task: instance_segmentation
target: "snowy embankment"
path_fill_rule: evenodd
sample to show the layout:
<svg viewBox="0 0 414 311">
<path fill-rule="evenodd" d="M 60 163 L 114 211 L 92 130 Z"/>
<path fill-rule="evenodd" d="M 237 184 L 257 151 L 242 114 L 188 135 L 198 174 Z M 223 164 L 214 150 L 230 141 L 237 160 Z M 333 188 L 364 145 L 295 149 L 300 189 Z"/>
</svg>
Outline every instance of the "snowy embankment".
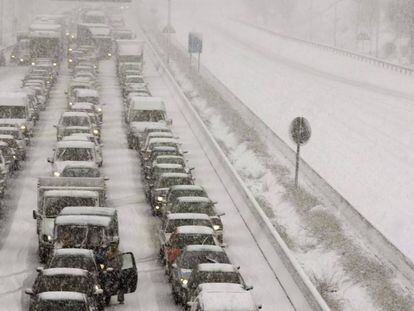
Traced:
<svg viewBox="0 0 414 311">
<path fill-rule="evenodd" d="M 206 21 L 186 12 L 175 15 L 174 25 L 177 31 L 176 39 L 185 46 L 188 31 L 197 30 L 203 33 L 205 45 L 201 61 L 210 70 L 258 116 L 286 142 L 291 144 L 288 134 L 289 122 L 298 115 L 307 116 L 313 128 L 313 136 L 310 143 L 303 149 L 303 158 L 365 217 L 372 223 L 407 256 L 414 259 L 414 251 L 410 239 L 414 212 L 411 207 L 414 197 L 411 187 L 414 174 L 414 157 L 411 151 L 414 134 L 414 129 L 411 125 L 414 107 L 411 101 L 414 97 L 411 85 L 413 78 L 385 69 L 318 50 L 306 50 L 296 44 L 289 44 L 270 35 L 226 20 L 218 19 Z"/>
<path fill-rule="evenodd" d="M 314 198 L 305 193 L 303 198 L 295 197 L 289 189 L 291 182 L 291 173 L 284 165 L 283 159 L 278 158 L 278 152 L 271 154 L 271 160 L 265 158 L 266 154 L 257 149 L 262 147 L 254 133 L 239 133 L 246 124 L 239 120 L 238 113 L 220 105 L 227 104 L 209 89 L 199 90 L 205 86 L 197 79 L 190 81 L 177 70 L 177 77 L 183 88 L 193 102 L 214 135 L 226 150 L 227 154 L 249 187 L 256 195 L 262 206 L 271 218 L 279 232 L 283 232 L 288 243 L 307 271 L 315 277 L 315 285 L 331 299 L 331 303 L 347 310 L 375 309 L 410 310 L 409 304 L 411 294 L 405 293 L 398 284 L 402 280 L 396 271 L 390 266 L 380 261 L 381 254 L 364 244 L 365 239 L 354 232 L 335 211 L 335 208 L 318 204 L 318 198 Z M 247 79 L 247 76 L 241 75 L 238 81 Z M 279 166 L 273 166 L 272 162 L 278 162 Z M 301 202 L 302 198 L 312 202 Z M 184 72 L 189 66 L 184 64 Z M 239 66 L 245 63 L 239 62 Z"/>
</svg>

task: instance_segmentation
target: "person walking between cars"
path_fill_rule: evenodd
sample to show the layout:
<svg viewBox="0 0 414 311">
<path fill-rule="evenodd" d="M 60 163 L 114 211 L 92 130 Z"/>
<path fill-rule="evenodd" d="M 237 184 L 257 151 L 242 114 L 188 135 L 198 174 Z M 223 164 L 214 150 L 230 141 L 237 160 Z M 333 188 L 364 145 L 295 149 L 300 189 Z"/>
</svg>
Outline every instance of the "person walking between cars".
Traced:
<svg viewBox="0 0 414 311">
<path fill-rule="evenodd" d="M 117 297 L 120 304 L 124 304 L 124 297 L 125 293 L 124 284 L 121 277 L 122 261 L 122 257 L 116 245 L 111 245 L 109 248 L 107 255 L 108 265 L 110 267 L 112 267 L 118 279 L 118 293 Z"/>
</svg>

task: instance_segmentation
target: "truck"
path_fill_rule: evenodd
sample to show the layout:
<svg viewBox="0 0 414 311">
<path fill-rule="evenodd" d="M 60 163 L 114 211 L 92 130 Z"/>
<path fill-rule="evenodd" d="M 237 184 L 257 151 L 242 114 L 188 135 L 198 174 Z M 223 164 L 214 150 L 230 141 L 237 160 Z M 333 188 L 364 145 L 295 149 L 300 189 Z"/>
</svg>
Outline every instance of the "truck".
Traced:
<svg viewBox="0 0 414 311">
<path fill-rule="evenodd" d="M 115 40 L 116 52 L 117 68 L 123 63 L 139 63 L 141 66 L 141 71 L 143 66 L 144 54 L 144 50 L 145 42 L 138 40 Z"/>
<path fill-rule="evenodd" d="M 78 24 L 77 29 L 77 37 L 78 45 L 91 45 L 96 47 L 99 58 L 106 58 L 112 56 L 112 41 L 111 30 L 109 26 L 105 24 L 88 24 L 84 23 L 82 24 Z"/>
<path fill-rule="evenodd" d="M 41 262 L 45 263 L 50 257 L 53 251 L 54 231 L 55 218 L 59 215 L 62 209 L 68 206 L 92 206 L 101 207 L 105 206 L 106 200 L 106 187 L 104 178 L 54 177 L 42 177 L 38 179 L 37 192 L 37 210 L 33 210 L 33 218 L 37 221 L 38 249 L 38 254 Z"/>
<path fill-rule="evenodd" d="M 47 58 L 52 59 L 54 63 L 59 63 L 62 52 L 62 46 L 63 42 L 62 29 L 61 25 L 57 24 L 49 23 L 33 23 L 29 28 L 29 32 L 28 37 L 30 42 L 29 44 L 31 61 L 34 66 L 37 58 Z"/>
</svg>

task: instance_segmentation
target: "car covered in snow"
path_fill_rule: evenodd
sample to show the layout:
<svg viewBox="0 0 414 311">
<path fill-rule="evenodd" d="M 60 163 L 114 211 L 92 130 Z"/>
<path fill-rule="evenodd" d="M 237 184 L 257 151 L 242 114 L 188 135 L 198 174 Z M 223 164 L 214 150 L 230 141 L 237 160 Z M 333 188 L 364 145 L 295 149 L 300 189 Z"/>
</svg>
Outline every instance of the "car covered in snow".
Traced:
<svg viewBox="0 0 414 311">
<path fill-rule="evenodd" d="M 52 176 L 59 177 L 66 166 L 69 165 L 83 163 L 90 164 L 94 164 L 98 166 L 102 163 L 102 159 L 97 155 L 96 147 L 94 143 L 86 141 L 61 141 L 56 144 L 53 157 L 49 157 L 47 161 L 52 164 Z"/>
<path fill-rule="evenodd" d="M 212 224 L 208 215 L 195 213 L 178 213 L 176 214 L 169 214 L 166 219 L 162 223 L 159 231 L 160 243 L 160 257 L 163 258 L 164 256 L 164 246 L 169 240 L 171 236 L 176 229 L 181 226 L 204 226 L 208 227 L 213 228 L 213 224 Z"/>
<path fill-rule="evenodd" d="M 43 177 L 38 180 L 37 210 L 33 210 L 33 217 L 36 221 L 37 225 L 38 243 L 38 252 L 41 262 L 45 262 L 52 253 L 53 248 L 54 230 L 54 223 L 56 218 L 65 207 L 70 206 L 104 206 L 106 197 L 105 194 L 106 189 L 104 178 L 70 178 L 62 177 L 58 178 L 50 177 Z"/>
<path fill-rule="evenodd" d="M 231 264 L 223 263 L 202 263 L 193 268 L 190 277 L 189 275 L 187 286 L 184 291 L 182 297 L 184 305 L 185 304 L 190 301 L 194 301 L 194 300 L 198 293 L 197 294 L 198 285 L 206 283 L 231 283 L 241 285 L 244 290 L 251 290 L 253 287 L 246 285 L 244 280 L 240 273 L 239 268 Z"/>
<path fill-rule="evenodd" d="M 78 292 L 58 291 L 54 291 L 50 292 L 44 292 L 37 295 L 36 296 L 30 306 L 29 311 L 48 311 L 52 310 L 67 311 L 97 311 L 97 308 L 91 303 L 86 295 Z"/>
<path fill-rule="evenodd" d="M 183 250 L 171 267 L 171 283 L 174 300 L 179 303 L 183 302 L 186 289 L 187 289 L 188 281 L 193 269 L 199 264 L 206 263 L 219 263 L 230 264 L 230 261 L 223 248 L 215 245 L 188 245 Z"/>
<path fill-rule="evenodd" d="M 181 173 L 163 173 L 152 183 L 150 184 L 146 193 L 149 201 L 152 207 L 152 211 L 154 215 L 161 215 L 161 211 L 162 205 L 165 201 L 167 193 L 170 187 L 177 185 L 190 185 L 194 184 L 194 180 L 191 174 Z"/>
<path fill-rule="evenodd" d="M 25 141 L 16 139 L 14 135 L 11 134 L 15 134 L 15 132 L 9 131 L 7 129 L 2 131 L 0 128 L 0 141 L 7 143 L 7 144 L 13 151 L 19 161 L 24 161 L 26 158 L 26 148 Z M 9 134 L 4 134 L 8 132 Z M 10 128 L 8 129 L 12 129 L 14 128 Z"/>
<path fill-rule="evenodd" d="M 140 122 L 142 123 L 137 123 L 133 125 L 132 130 L 130 134 L 132 135 L 128 143 L 129 148 L 133 148 L 138 150 L 142 148 L 144 145 L 149 133 L 155 132 L 164 132 L 171 133 L 171 128 L 166 124 L 162 122 Z"/>
<path fill-rule="evenodd" d="M 186 169 L 181 165 L 179 164 L 156 164 L 151 167 L 151 169 L 145 175 L 146 182 L 149 184 L 153 183 L 156 180 L 164 173 L 187 173 Z"/>
<path fill-rule="evenodd" d="M 191 307 L 190 311 L 220 311 L 224 310 L 241 311 L 257 311 L 263 308 L 262 306 L 256 304 L 250 291 L 246 291 L 241 285 L 230 283 L 206 283 L 200 285 L 195 293 L 196 297 L 193 301 L 187 303 L 187 307 Z"/>
<path fill-rule="evenodd" d="M 34 111 L 33 104 L 29 100 L 27 94 L 22 92 L 14 93 L 0 93 L 0 123 L 8 122 L 18 125 L 25 137 L 29 137 L 33 135 L 34 119 Z"/>
<path fill-rule="evenodd" d="M 177 258 L 182 252 L 185 246 L 190 245 L 215 245 L 219 246 L 219 243 L 215 236 L 213 229 L 209 227 L 203 226 L 196 226 L 189 225 L 177 227 L 170 237 L 168 241 L 164 245 L 165 266 L 167 274 L 171 271 L 171 267 Z"/>
<path fill-rule="evenodd" d="M 65 292 L 75 292 L 84 294 L 87 298 L 89 304 L 97 310 L 101 311 L 104 310 L 103 290 L 101 288 L 96 275 L 89 273 L 88 271 L 76 268 L 52 268 L 48 269 L 44 269 L 40 270 L 31 289 L 26 289 L 25 293 L 29 295 L 31 299 L 31 305 L 37 300 L 37 295 L 46 292 L 60 291 Z"/>
<path fill-rule="evenodd" d="M 70 111 L 68 112 L 64 112 L 61 116 L 57 125 L 55 125 L 57 132 L 57 141 L 61 140 L 63 136 L 68 136 L 74 133 L 91 133 L 98 137 L 99 133 L 99 129 L 93 127 L 93 125 L 87 112 L 74 112 Z"/>
<path fill-rule="evenodd" d="M 209 216 L 213 224 L 213 228 L 218 238 L 221 243 L 223 242 L 223 225 L 220 217 L 226 214 L 217 211 L 215 207 L 215 202 L 208 198 L 204 197 L 196 197 L 188 196 L 186 197 L 177 197 L 171 204 L 162 211 L 167 214 L 170 213 L 200 213 L 205 214 Z"/>
<path fill-rule="evenodd" d="M 181 144 L 178 140 L 174 138 L 163 137 L 159 137 L 157 138 L 151 138 L 143 149 L 140 150 L 140 155 L 143 160 L 143 161 L 147 162 L 150 158 L 152 152 L 155 147 L 162 147 L 164 146 L 169 147 L 173 147 L 177 149 L 177 153 L 181 153 L 182 155 Z"/>
</svg>

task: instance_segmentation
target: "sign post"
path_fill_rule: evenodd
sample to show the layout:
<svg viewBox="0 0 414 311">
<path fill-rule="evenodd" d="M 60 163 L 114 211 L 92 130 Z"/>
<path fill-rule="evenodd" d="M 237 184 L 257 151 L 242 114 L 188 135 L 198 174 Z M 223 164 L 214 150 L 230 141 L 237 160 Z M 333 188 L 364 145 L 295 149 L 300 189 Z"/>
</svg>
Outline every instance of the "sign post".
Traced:
<svg viewBox="0 0 414 311">
<path fill-rule="evenodd" d="M 306 118 L 302 117 L 296 117 L 292 122 L 290 126 L 290 133 L 291 139 L 295 142 L 297 146 L 296 151 L 296 156 L 295 179 L 295 187 L 298 188 L 299 171 L 300 155 L 300 149 L 301 145 L 303 145 L 308 142 L 311 136 L 311 129 L 310 124 Z"/>
<path fill-rule="evenodd" d="M 171 34 L 175 34 L 176 32 L 173 26 L 172 27 L 171 16 L 171 0 L 168 0 L 168 18 L 167 25 L 164 27 L 163 32 L 163 33 L 167 35 L 167 60 L 166 58 L 167 65 L 168 65 L 170 61 L 171 45 Z"/>
<path fill-rule="evenodd" d="M 190 66 L 191 64 L 192 58 L 192 54 L 194 53 L 198 54 L 198 60 L 197 67 L 198 73 L 200 70 L 200 65 L 201 55 L 203 48 L 203 41 L 202 34 L 200 33 L 190 32 L 188 36 L 188 51 L 190 55 Z"/>
</svg>

